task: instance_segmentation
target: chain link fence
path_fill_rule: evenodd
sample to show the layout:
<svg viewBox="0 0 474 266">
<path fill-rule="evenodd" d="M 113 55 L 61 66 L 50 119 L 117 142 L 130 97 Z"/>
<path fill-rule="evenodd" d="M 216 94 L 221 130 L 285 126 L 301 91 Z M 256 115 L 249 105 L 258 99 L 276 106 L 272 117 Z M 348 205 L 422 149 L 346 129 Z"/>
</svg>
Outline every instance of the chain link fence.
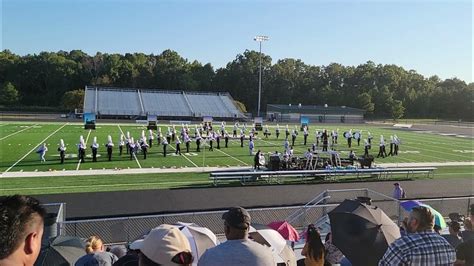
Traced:
<svg viewBox="0 0 474 266">
<path fill-rule="evenodd" d="M 92 235 L 98 235 L 107 243 L 129 243 L 145 235 L 153 228 L 162 224 L 174 224 L 178 222 L 185 222 L 194 223 L 208 228 L 220 238 L 224 233 L 222 214 L 227 210 L 207 212 L 196 212 L 176 214 L 155 215 L 134 217 L 112 218 L 59 222 L 59 231 L 63 234 L 87 238 Z M 400 206 L 399 201 L 383 194 L 367 189 L 353 189 L 349 190 L 327 190 L 316 197 L 316 201 L 304 206 L 247 209 L 252 219 L 252 224 L 268 224 L 274 221 L 288 220 L 296 229 L 302 229 L 309 224 L 314 223 L 333 209 L 346 199 L 354 199 L 359 197 L 371 199 L 372 205 L 382 208 L 387 215 L 395 221 L 399 221 L 408 214 Z M 454 212 L 467 214 L 470 204 L 474 203 L 474 197 L 460 197 L 458 198 L 426 199 L 422 201 L 430 205 L 445 216 Z"/>
</svg>

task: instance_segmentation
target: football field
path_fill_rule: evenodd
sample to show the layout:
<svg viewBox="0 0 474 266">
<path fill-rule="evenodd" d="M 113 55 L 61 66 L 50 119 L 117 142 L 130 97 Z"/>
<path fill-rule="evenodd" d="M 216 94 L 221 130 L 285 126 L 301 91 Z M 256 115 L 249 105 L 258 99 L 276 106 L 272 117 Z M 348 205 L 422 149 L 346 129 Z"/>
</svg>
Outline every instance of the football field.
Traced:
<svg viewBox="0 0 474 266">
<path fill-rule="evenodd" d="M 182 144 L 182 155 L 175 155 L 174 144 L 168 145 L 168 155 L 163 157 L 163 147 L 155 145 L 150 149 L 146 161 L 141 153 L 132 158 L 126 153 L 120 156 L 118 150 L 118 142 L 120 135 L 129 132 L 133 138 L 140 138 L 143 129 L 149 135 L 144 126 L 136 124 L 98 124 L 96 130 L 84 130 L 83 125 L 78 123 L 59 123 L 1 122 L 0 127 L 0 171 L 4 176 L 34 172 L 26 177 L 0 178 L 0 195 L 7 195 L 16 193 L 27 194 L 48 194 L 82 192 L 180 188 L 187 187 L 208 187 L 213 185 L 201 167 L 219 167 L 223 169 L 231 166 L 252 167 L 254 158 L 249 154 L 248 139 L 241 148 L 239 139 L 230 139 L 228 148 L 223 147 L 225 142 L 221 139 L 221 149 L 217 149 L 214 142 L 214 151 L 208 151 L 208 143 L 204 142 L 200 152 L 196 152 L 196 143 L 192 141 L 189 154 L 185 152 L 184 144 Z M 343 158 L 347 157 L 349 150 L 346 140 L 340 136 L 349 129 L 362 130 L 363 139 L 369 130 L 374 137 L 371 155 L 377 155 L 380 134 L 384 134 L 387 143 L 390 136 L 396 134 L 402 141 L 399 156 L 375 159 L 376 164 L 432 163 L 446 165 L 435 172 L 436 178 L 468 177 L 473 179 L 474 140 L 467 136 L 444 135 L 423 131 L 404 131 L 386 126 L 375 126 L 367 124 L 350 125 L 341 124 L 337 125 L 323 125 L 326 130 L 339 129 L 339 141 L 335 148 Z M 275 125 L 269 125 L 271 135 L 267 140 L 260 131 L 254 147 L 268 153 L 284 151 L 284 125 L 280 126 L 281 132 L 279 140 L 275 135 Z M 319 125 L 310 126 L 310 133 L 307 146 L 303 146 L 303 137 L 300 131 L 295 144 L 294 151 L 296 156 L 302 157 L 305 152 L 315 140 L 315 132 L 324 129 Z M 86 159 L 84 163 L 80 163 L 77 156 L 77 146 L 81 134 L 87 142 Z M 95 136 L 100 144 L 98 162 L 92 162 L 90 145 Z M 108 162 L 105 145 L 110 134 L 115 144 L 112 161 Z M 126 174 L 121 171 L 99 175 L 95 175 L 86 170 L 103 170 L 114 169 L 132 171 L 136 170 L 137 174 Z M 61 138 L 67 147 L 65 164 L 60 164 L 58 149 Z M 37 150 L 42 143 L 47 143 L 48 149 L 45 162 L 41 162 Z M 354 140 L 352 148 L 359 156 L 363 154 L 363 140 L 359 147 Z M 83 176 L 67 176 L 61 173 L 82 172 Z M 160 125 L 163 133 L 167 131 L 168 125 Z M 137 172 L 149 169 L 154 173 L 139 173 Z M 190 125 L 190 133 L 194 135 L 194 125 Z M 233 126 L 227 126 L 226 131 L 231 132 Z M 44 172 L 47 176 L 33 176 Z M 177 131 L 182 128 L 178 124 Z M 457 166 L 449 164 L 462 164 Z"/>
<path fill-rule="evenodd" d="M 217 150 L 215 141 L 213 151 L 208 151 L 208 143 L 204 141 L 200 152 L 196 151 L 195 141 L 191 141 L 190 152 L 186 153 L 184 143 L 181 144 L 182 155 L 175 155 L 175 146 L 173 142 L 168 145 L 166 158 L 163 154 L 163 146 L 153 145 L 149 150 L 147 159 L 143 159 L 143 154 L 139 153 L 131 158 L 125 152 L 120 156 L 118 150 L 118 142 L 120 135 L 128 132 L 136 139 L 140 138 L 143 130 L 148 134 L 145 126 L 137 124 L 98 124 L 96 130 L 85 130 L 81 124 L 69 123 L 41 123 L 19 122 L 2 122 L 0 126 L 1 133 L 0 172 L 35 171 L 50 171 L 106 169 L 149 168 L 221 167 L 234 166 L 249 166 L 253 164 L 253 156 L 249 154 L 248 139 L 244 143 L 244 147 L 240 147 L 240 139 L 230 139 L 228 148 L 225 149 L 223 137 L 220 144 L 221 148 Z M 350 129 L 357 130 L 362 130 L 362 139 L 366 138 L 369 130 L 374 137 L 371 152 L 372 156 L 377 154 L 380 135 L 384 135 L 389 153 L 389 136 L 396 135 L 402 140 L 399 156 L 375 159 L 376 164 L 386 163 L 453 162 L 473 162 L 474 150 L 474 139 L 461 136 L 432 134 L 428 132 L 422 132 L 404 131 L 388 127 L 378 127 L 365 124 L 351 125 L 339 125 L 323 125 L 329 131 L 338 129 L 339 135 L 339 141 L 335 148 L 341 154 L 341 158 L 346 158 L 350 150 L 342 134 Z M 278 152 L 284 152 L 284 126 L 280 126 L 281 133 L 278 140 L 275 135 L 275 125 L 269 127 L 271 135 L 266 139 L 260 131 L 255 143 L 255 151 L 259 149 L 265 153 Z M 294 155 L 302 157 L 304 153 L 315 141 L 315 132 L 324 129 L 321 125 L 310 126 L 310 132 L 307 145 L 303 146 L 303 135 L 300 131 L 294 146 Z M 86 142 L 86 159 L 84 163 L 80 163 L 77 156 L 77 145 L 82 134 Z M 60 164 L 58 149 L 60 139 L 63 139 L 67 148 L 65 164 Z M 113 152 L 112 161 L 108 161 L 105 144 L 110 134 L 115 144 Z M 94 136 L 100 145 L 97 162 L 92 162 L 91 146 Z M 46 162 L 41 162 L 37 150 L 42 143 L 47 143 Z M 359 157 L 363 154 L 363 140 L 359 147 L 353 139 L 352 148 Z M 160 125 L 162 132 L 165 134 L 169 125 Z M 194 126 L 190 125 L 190 135 L 194 136 Z M 226 130 L 231 134 L 233 126 L 227 126 Z M 177 132 L 181 131 L 181 125 L 176 125 Z M 214 125 L 214 129 L 220 129 L 220 125 Z M 295 127 L 291 124 L 290 129 Z"/>
</svg>

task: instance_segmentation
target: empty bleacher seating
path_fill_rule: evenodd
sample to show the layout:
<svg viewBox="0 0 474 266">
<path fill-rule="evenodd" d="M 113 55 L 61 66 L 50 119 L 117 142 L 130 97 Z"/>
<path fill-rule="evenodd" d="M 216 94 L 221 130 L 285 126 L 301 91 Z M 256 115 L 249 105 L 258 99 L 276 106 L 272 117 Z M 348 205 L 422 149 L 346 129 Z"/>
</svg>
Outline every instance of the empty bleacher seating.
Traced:
<svg viewBox="0 0 474 266">
<path fill-rule="evenodd" d="M 218 118 L 241 118 L 244 116 L 235 105 L 229 93 L 211 93 L 155 90 L 124 88 L 86 87 L 84 103 L 84 112 L 91 112 L 99 115 L 120 116 L 144 116 L 148 114 L 160 117 L 195 117 L 212 116 Z"/>
</svg>

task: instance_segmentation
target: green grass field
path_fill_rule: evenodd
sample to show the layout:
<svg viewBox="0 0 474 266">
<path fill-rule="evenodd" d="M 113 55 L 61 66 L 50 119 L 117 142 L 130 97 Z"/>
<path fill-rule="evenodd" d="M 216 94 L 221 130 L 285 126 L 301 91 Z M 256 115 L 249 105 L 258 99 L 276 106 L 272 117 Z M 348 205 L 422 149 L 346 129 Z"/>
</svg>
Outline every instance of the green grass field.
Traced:
<svg viewBox="0 0 474 266">
<path fill-rule="evenodd" d="M 82 124 L 11 122 L 1 122 L 0 127 L 0 172 L 81 170 L 96 169 L 154 168 L 220 166 L 251 166 L 254 158 L 249 154 L 248 143 L 242 148 L 238 139 L 230 140 L 228 148 L 223 148 L 225 142 L 221 139 L 221 149 L 208 150 L 203 148 L 197 153 L 195 142 L 192 142 L 190 152 L 179 156 L 174 155 L 174 143 L 168 146 L 168 157 L 163 157 L 162 146 L 153 146 L 149 151 L 148 157 L 145 161 L 141 153 L 131 160 L 128 154 L 119 155 L 117 143 L 122 132 L 128 132 L 137 139 L 146 127 L 136 124 L 98 124 L 96 130 L 84 130 Z M 324 129 L 331 130 L 339 128 L 339 143 L 335 148 L 341 153 L 341 157 L 346 157 L 349 151 L 346 140 L 342 138 L 342 133 L 350 129 L 362 129 L 363 139 L 369 130 L 374 137 L 371 154 L 376 155 L 380 135 L 384 134 L 387 144 L 390 136 L 396 134 L 402 141 L 399 156 L 375 159 L 377 164 L 384 163 L 449 162 L 472 162 L 474 154 L 474 139 L 405 131 L 368 125 L 310 125 L 310 133 L 307 146 L 303 146 L 303 137 L 301 132 L 296 141 L 294 151 L 296 156 L 302 156 L 315 140 L 315 131 Z M 29 194 L 119 190 L 153 188 L 171 188 L 175 187 L 209 185 L 207 174 L 151 174 L 147 175 L 128 175 L 72 177 L 24 178 L 17 180 L 4 179 L 0 181 L 0 194 L 10 194 L 16 192 L 25 192 Z M 261 131 L 254 147 L 265 152 L 283 151 L 284 128 L 282 124 L 280 139 L 276 139 L 273 126 L 269 127 L 272 134 L 268 139 L 263 138 Z M 87 140 L 86 163 L 78 163 L 77 146 L 80 134 Z M 98 162 L 93 163 L 90 157 L 90 146 L 95 136 L 100 144 Z M 57 149 L 61 138 L 67 146 L 67 158 L 65 164 L 60 164 Z M 107 161 L 105 144 L 110 134 L 115 143 L 112 161 Z M 36 151 L 43 142 L 47 143 L 49 150 L 46 156 L 46 162 L 41 163 Z M 460 171 L 462 176 L 472 177 L 472 167 L 450 167 L 450 172 Z M 354 140 L 352 148 L 358 156 L 363 154 L 363 140 L 360 147 Z M 162 125 L 162 133 L 166 132 L 167 126 Z M 191 136 L 194 132 L 194 126 L 191 126 Z M 228 126 L 227 130 L 231 133 L 232 127 Z M 81 184 L 90 184 L 81 188 Z M 177 130 L 182 128 L 178 125 Z"/>
</svg>

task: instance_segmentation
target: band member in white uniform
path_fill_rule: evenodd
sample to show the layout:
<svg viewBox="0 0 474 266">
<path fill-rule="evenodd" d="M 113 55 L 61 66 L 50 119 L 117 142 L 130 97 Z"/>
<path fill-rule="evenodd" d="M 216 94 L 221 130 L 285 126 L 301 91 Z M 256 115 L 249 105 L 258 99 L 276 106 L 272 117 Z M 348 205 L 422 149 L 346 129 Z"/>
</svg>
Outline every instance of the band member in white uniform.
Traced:
<svg viewBox="0 0 474 266">
<path fill-rule="evenodd" d="M 175 154 L 177 155 L 181 155 L 181 151 L 180 146 L 181 142 L 179 136 L 175 136 L 175 146 L 176 144 L 175 150 L 176 148 Z"/>
<path fill-rule="evenodd" d="M 149 130 L 148 143 L 149 147 L 151 148 L 153 144 L 154 135 L 152 130 L 151 129 Z"/>
<path fill-rule="evenodd" d="M 280 133 L 280 129 L 279 124 L 277 124 L 275 132 L 276 133 L 276 137 L 278 140 Z"/>
<path fill-rule="evenodd" d="M 233 130 L 233 138 L 236 138 L 237 136 L 238 123 L 237 121 L 234 125 Z"/>
<path fill-rule="evenodd" d="M 369 132 L 367 132 L 368 137 L 367 135 L 367 137 L 369 145 L 369 149 L 371 149 L 371 142 L 373 138 L 372 134 Z"/>
<path fill-rule="evenodd" d="M 357 130 L 353 135 L 354 139 L 358 140 L 357 141 L 357 145 L 360 146 L 360 141 L 362 137 L 362 132 L 361 130 Z"/>
<path fill-rule="evenodd" d="M 107 150 L 108 157 L 108 161 L 111 161 L 112 153 L 114 145 L 113 141 L 112 143 L 112 138 L 109 134 L 108 137 L 108 141 L 105 145 Z"/>
<path fill-rule="evenodd" d="M 186 149 L 186 153 L 189 153 L 189 150 L 191 139 L 187 133 L 184 133 L 184 137 L 183 139 L 185 143 Z"/>
<path fill-rule="evenodd" d="M 296 145 L 295 144 L 295 141 L 298 134 L 296 129 L 293 129 L 292 134 L 292 146 Z"/>
<path fill-rule="evenodd" d="M 128 147 L 130 156 L 130 160 L 133 160 L 134 155 L 136 150 L 134 139 L 135 138 L 131 137 L 130 140 Z"/>
<path fill-rule="evenodd" d="M 147 153 L 149 145 L 145 142 L 147 141 L 143 141 L 141 144 L 141 150 L 143 154 L 144 157 L 142 158 L 145 159 L 147 158 Z"/>
<path fill-rule="evenodd" d="M 209 151 L 213 151 L 213 141 L 215 140 L 214 138 L 214 134 L 211 130 L 208 135 L 209 147 Z"/>
<path fill-rule="evenodd" d="M 195 138 L 196 142 L 196 152 L 200 152 L 200 146 L 202 138 L 199 132 L 197 132 L 197 134 Z"/>
<path fill-rule="evenodd" d="M 99 146 L 98 142 L 97 144 L 97 139 L 98 138 L 94 137 L 93 142 L 91 146 L 92 154 L 92 160 L 93 162 L 97 162 L 97 154 Z"/>
<path fill-rule="evenodd" d="M 390 150 L 387 156 L 393 156 L 394 154 L 394 149 L 395 141 L 393 136 L 391 134 L 390 139 Z"/>
<path fill-rule="evenodd" d="M 304 143 L 305 147 L 307 143 L 307 139 L 309 132 L 308 134 L 308 130 L 306 126 L 304 126 L 303 133 L 304 139 Z"/>
<path fill-rule="evenodd" d="M 216 140 L 217 146 L 217 147 L 215 148 L 220 149 L 220 141 L 221 135 L 220 133 L 216 131 L 215 133 L 214 131 L 214 135 Z"/>
<path fill-rule="evenodd" d="M 164 136 L 162 141 L 163 149 L 163 156 L 166 157 L 167 151 L 167 147 L 168 143 L 167 138 L 164 138 Z"/>
<path fill-rule="evenodd" d="M 129 147 L 131 139 L 130 133 L 127 130 L 125 141 L 126 149 L 126 153 L 128 154 L 130 150 L 130 147 Z"/>
<path fill-rule="evenodd" d="M 369 155 L 370 144 L 369 144 L 367 139 L 364 139 L 364 157 L 368 157 Z"/>
<path fill-rule="evenodd" d="M 228 148 L 229 135 L 227 131 L 226 131 L 224 136 L 225 142 L 225 148 Z"/>
<path fill-rule="evenodd" d="M 379 148 L 379 152 L 377 156 L 378 159 L 381 155 L 382 158 L 385 158 L 387 155 L 385 147 L 385 142 L 383 136 L 382 134 L 380 138 Z"/>
<path fill-rule="evenodd" d="M 67 148 L 65 147 L 63 139 L 60 139 L 60 144 L 58 148 L 59 154 L 60 152 L 60 158 L 61 162 L 59 163 L 63 164 L 64 162 L 65 156 L 65 152 Z"/>
<path fill-rule="evenodd" d="M 84 163 L 85 161 L 84 159 L 85 155 L 85 151 L 86 147 L 84 139 L 82 135 L 81 134 L 80 139 L 78 146 L 78 156 L 81 163 Z"/>
<path fill-rule="evenodd" d="M 123 148 L 125 145 L 124 137 L 122 133 L 120 136 L 119 149 L 119 155 L 121 156 L 123 152 Z"/>
<path fill-rule="evenodd" d="M 398 156 L 396 155 L 398 155 L 399 147 L 400 143 L 401 145 L 401 141 L 396 134 L 395 136 L 394 134 L 394 141 L 395 139 L 394 146 L 395 144 L 394 149 L 394 155 Z"/>
</svg>

